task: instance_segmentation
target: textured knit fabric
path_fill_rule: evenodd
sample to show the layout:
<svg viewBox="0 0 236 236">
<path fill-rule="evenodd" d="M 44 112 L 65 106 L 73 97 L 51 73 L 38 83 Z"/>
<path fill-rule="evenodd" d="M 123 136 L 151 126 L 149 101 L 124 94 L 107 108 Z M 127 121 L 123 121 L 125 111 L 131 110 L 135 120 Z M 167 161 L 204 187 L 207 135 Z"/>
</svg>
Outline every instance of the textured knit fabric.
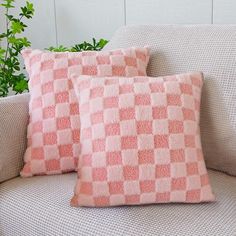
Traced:
<svg viewBox="0 0 236 236">
<path fill-rule="evenodd" d="M 200 138 L 199 124 L 201 91 L 203 82 L 203 77 L 201 73 L 191 73 L 164 77 L 132 77 L 124 79 L 123 77 L 101 77 L 77 76 L 72 78 L 76 95 L 79 101 L 81 128 L 81 145 L 78 169 L 78 179 L 71 205 L 76 206 L 93 206 L 98 207 L 122 205 L 132 205 L 156 203 L 183 202 L 189 202 L 196 203 L 214 200 L 209 181 L 203 157 Z"/>
<path fill-rule="evenodd" d="M 26 177 L 34 175 L 57 174 L 73 171 L 76 169 L 79 150 L 80 124 L 78 106 L 71 81 L 69 79 L 69 75 L 74 74 L 80 75 L 113 76 L 111 75 L 128 76 L 146 75 L 146 69 L 149 58 L 149 48 L 130 48 L 128 49 L 119 49 L 108 52 L 98 52 L 90 51 L 74 53 L 68 52 L 58 53 L 27 49 L 22 52 L 25 62 L 26 68 L 30 77 L 29 86 L 31 97 L 29 106 L 30 120 L 27 136 L 28 138 L 28 147 L 26 151 L 24 159 L 26 163 L 21 173 L 22 176 Z"/>
<path fill-rule="evenodd" d="M 28 112 L 29 94 L 22 94 L 24 95 L 19 95 L 0 99 L 0 182 L 4 181 L 11 178 L 18 176 L 21 169 L 23 165 L 23 156 L 25 151 L 26 145 L 26 135 L 28 120 Z"/>
<path fill-rule="evenodd" d="M 236 26 L 224 25 L 219 26 L 215 25 L 182 26 L 180 25 L 161 25 L 157 26 L 132 26 L 124 27 L 118 30 L 105 49 L 110 49 L 120 47 L 138 46 L 149 45 L 151 49 L 151 56 L 149 66 L 147 72 L 149 76 L 162 76 L 171 74 L 184 73 L 190 71 L 201 71 L 205 74 L 206 81 L 203 88 L 203 92 L 201 118 L 201 129 L 203 149 L 205 156 L 207 166 L 219 170 L 236 175 L 236 105 L 235 101 L 236 93 Z"/>
<path fill-rule="evenodd" d="M 76 177 L 76 173 L 54 176 L 47 176 L 28 178 L 27 179 L 17 178 L 6 182 L 0 185 L 0 235 L 7 236 L 27 236 L 32 235 L 36 236 L 51 235 L 71 236 L 86 235 L 102 236 L 106 235 L 117 236 L 125 235 L 130 236 L 146 236 L 163 235 L 174 236 L 178 235 L 191 236 L 203 236 L 207 235 L 222 236 L 232 236 L 236 235 L 236 184 L 235 177 L 231 177 L 219 172 L 213 171 L 209 171 L 209 176 L 217 197 L 217 202 L 209 204 L 178 204 L 152 205 L 129 207 L 99 208 L 74 208 L 69 206 L 69 201 L 73 192 L 73 187 Z"/>
</svg>

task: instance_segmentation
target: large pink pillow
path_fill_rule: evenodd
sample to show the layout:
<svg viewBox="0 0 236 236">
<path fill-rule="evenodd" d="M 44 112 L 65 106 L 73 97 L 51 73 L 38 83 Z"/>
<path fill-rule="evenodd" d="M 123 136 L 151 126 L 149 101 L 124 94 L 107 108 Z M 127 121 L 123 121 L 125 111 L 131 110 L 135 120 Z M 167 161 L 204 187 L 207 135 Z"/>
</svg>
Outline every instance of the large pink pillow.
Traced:
<svg viewBox="0 0 236 236">
<path fill-rule="evenodd" d="M 31 97 L 29 107 L 30 120 L 28 128 L 28 147 L 24 157 L 25 165 L 21 173 L 24 177 L 35 175 L 56 174 L 72 171 L 76 169 L 79 152 L 80 122 L 78 104 L 71 81 L 69 79 L 70 74 L 85 75 L 108 76 L 129 76 L 146 75 L 146 69 L 149 59 L 149 48 L 130 48 L 128 49 L 121 49 L 110 51 L 96 52 L 92 51 L 73 53 L 69 52 L 59 53 L 45 52 L 38 50 L 27 49 L 22 52 L 27 70 L 30 76 L 29 85 L 30 93 Z"/>
<path fill-rule="evenodd" d="M 72 206 L 94 206 L 98 207 L 120 205 L 177 202 L 189 202 L 193 203 L 213 201 L 214 197 L 209 183 L 208 176 L 203 157 L 199 129 L 199 113 L 202 83 L 202 73 L 192 73 L 158 78 L 146 77 L 135 77 L 123 79 L 118 77 L 112 78 L 78 77 L 73 78 L 76 93 L 79 101 L 81 124 L 81 153 L 79 157 L 78 178 L 74 196 L 71 201 Z"/>
</svg>

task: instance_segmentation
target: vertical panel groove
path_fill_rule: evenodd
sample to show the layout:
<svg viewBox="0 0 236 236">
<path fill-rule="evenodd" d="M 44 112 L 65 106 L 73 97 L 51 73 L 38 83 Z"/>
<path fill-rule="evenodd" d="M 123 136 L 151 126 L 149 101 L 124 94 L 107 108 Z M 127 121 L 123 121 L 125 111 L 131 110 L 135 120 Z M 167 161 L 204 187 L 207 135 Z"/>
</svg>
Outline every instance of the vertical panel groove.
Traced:
<svg viewBox="0 0 236 236">
<path fill-rule="evenodd" d="M 124 24 L 126 25 L 127 21 L 126 18 L 127 20 L 126 13 L 127 15 L 126 6 L 126 0 L 124 0 Z"/>
<path fill-rule="evenodd" d="M 55 32 L 56 36 L 55 34 L 56 40 L 56 44 L 58 48 L 58 34 L 57 23 L 57 19 L 56 4 L 56 0 L 54 0 L 54 18 L 55 28 Z"/>
</svg>

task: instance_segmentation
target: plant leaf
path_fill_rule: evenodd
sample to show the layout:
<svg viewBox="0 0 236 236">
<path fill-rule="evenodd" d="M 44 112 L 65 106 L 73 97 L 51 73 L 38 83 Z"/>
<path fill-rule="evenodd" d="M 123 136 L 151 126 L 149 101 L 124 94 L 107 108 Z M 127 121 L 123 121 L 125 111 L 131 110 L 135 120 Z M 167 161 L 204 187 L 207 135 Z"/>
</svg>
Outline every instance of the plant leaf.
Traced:
<svg viewBox="0 0 236 236">
<path fill-rule="evenodd" d="M 44 49 L 46 50 L 54 52 L 62 52 L 71 51 L 71 49 L 67 48 L 62 45 L 61 45 L 57 47 L 55 47 L 51 46 L 51 47 Z"/>
<path fill-rule="evenodd" d="M 23 32 L 25 27 L 27 27 L 27 26 L 23 24 L 20 20 L 14 20 L 16 21 L 12 21 L 11 24 L 11 29 L 13 34 L 21 33 Z"/>
<path fill-rule="evenodd" d="M 6 9 L 13 8 L 14 8 L 14 4 L 13 6 L 14 0 L 3 0 L 5 3 L 0 4 L 2 6 L 6 8 Z"/>
<path fill-rule="evenodd" d="M 28 81 L 24 79 L 26 78 L 22 76 L 19 76 L 19 82 L 18 80 L 13 88 L 16 93 L 21 93 L 28 90 Z"/>
</svg>

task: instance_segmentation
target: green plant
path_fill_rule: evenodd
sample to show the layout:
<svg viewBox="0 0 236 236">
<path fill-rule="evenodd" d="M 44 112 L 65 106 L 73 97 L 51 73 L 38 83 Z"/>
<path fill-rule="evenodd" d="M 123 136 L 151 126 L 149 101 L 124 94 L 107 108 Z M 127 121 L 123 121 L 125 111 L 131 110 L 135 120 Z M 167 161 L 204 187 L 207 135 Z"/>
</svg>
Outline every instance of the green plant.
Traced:
<svg viewBox="0 0 236 236">
<path fill-rule="evenodd" d="M 87 50 L 94 51 L 98 51 L 102 50 L 104 46 L 108 43 L 108 41 L 104 39 L 101 39 L 98 41 L 97 42 L 95 38 L 93 38 L 92 43 L 91 43 L 84 41 L 83 43 L 77 44 L 69 48 L 65 47 L 62 45 L 61 45 L 57 47 L 53 47 L 53 46 L 46 49 L 47 50 L 55 52 L 63 52 L 67 51 L 74 52 L 89 51 Z"/>
<path fill-rule="evenodd" d="M 31 44 L 27 38 L 18 36 L 24 31 L 27 26 L 23 21 L 25 19 L 30 19 L 34 14 L 34 8 L 32 3 L 26 1 L 25 6 L 21 7 L 19 13 L 16 17 L 10 14 L 10 9 L 15 8 L 15 0 L 2 0 L 0 7 L 3 7 L 5 12 L 5 20 L 6 28 L 5 32 L 0 34 L 0 42 L 2 46 L 0 46 L 0 97 L 8 96 L 9 90 L 13 90 L 16 94 L 21 93 L 28 90 L 28 86 L 27 77 L 21 72 L 19 57 L 20 51 L 25 47 L 29 47 Z M 6 44 L 5 48 L 2 44 Z"/>
</svg>

